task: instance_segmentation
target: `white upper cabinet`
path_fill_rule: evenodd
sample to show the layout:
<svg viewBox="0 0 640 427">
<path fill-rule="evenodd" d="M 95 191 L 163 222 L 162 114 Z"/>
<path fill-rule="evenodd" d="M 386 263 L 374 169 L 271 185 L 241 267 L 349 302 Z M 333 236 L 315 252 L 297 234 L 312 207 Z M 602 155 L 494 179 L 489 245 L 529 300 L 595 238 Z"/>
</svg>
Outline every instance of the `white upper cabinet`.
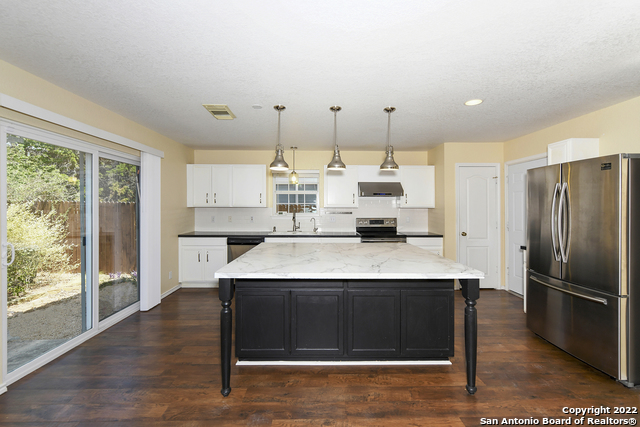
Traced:
<svg viewBox="0 0 640 427">
<path fill-rule="evenodd" d="M 404 193 L 400 200 L 400 207 L 405 208 L 435 208 L 435 166 L 400 166 L 400 179 Z"/>
<path fill-rule="evenodd" d="M 187 207 L 199 207 L 210 206 L 210 202 L 212 201 L 212 173 L 210 165 L 193 165 L 189 164 L 187 167 Z"/>
<path fill-rule="evenodd" d="M 353 208 L 358 206 L 358 166 L 347 166 L 346 170 L 338 171 L 329 171 L 325 165 L 324 170 L 324 207 L 340 207 Z"/>
<path fill-rule="evenodd" d="M 266 207 L 266 165 L 219 165 L 196 164 L 187 166 L 187 207 Z"/>
<path fill-rule="evenodd" d="M 400 170 L 381 170 L 379 165 L 358 165 L 358 170 L 359 182 L 400 182 Z"/>
<path fill-rule="evenodd" d="M 566 140 L 556 142 L 548 145 L 548 165 L 556 164 L 589 158 L 598 157 L 599 155 L 599 138 L 571 138 Z"/>
<path fill-rule="evenodd" d="M 231 181 L 232 185 L 232 201 L 231 205 L 234 207 L 266 207 L 266 165 L 232 165 L 232 177 Z"/>
<path fill-rule="evenodd" d="M 231 181 L 230 177 L 231 165 L 211 165 L 212 175 L 212 184 L 213 198 L 210 207 L 226 207 L 231 206 Z"/>
</svg>

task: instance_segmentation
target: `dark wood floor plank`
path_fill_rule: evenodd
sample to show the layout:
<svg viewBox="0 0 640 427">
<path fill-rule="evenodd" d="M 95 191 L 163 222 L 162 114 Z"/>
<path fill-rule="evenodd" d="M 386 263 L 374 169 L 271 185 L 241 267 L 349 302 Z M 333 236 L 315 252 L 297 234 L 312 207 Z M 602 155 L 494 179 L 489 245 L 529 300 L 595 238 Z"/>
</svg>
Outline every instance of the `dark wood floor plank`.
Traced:
<svg viewBox="0 0 640 427">
<path fill-rule="evenodd" d="M 477 378 L 478 392 L 471 397 L 464 388 L 466 381 L 463 334 L 463 298 L 456 292 L 455 355 L 450 366 L 342 367 L 254 367 L 231 365 L 232 394 L 225 398 L 220 394 L 219 305 L 216 289 L 188 289 L 173 293 L 150 312 L 135 314 L 14 384 L 0 398 L 0 425 L 67 426 L 179 426 L 183 427 L 254 425 L 295 426 L 478 426 L 481 418 L 563 417 L 561 407 L 622 406 L 640 406 L 640 388 L 629 389 L 536 336 L 526 329 L 521 299 L 502 291 L 483 290 L 478 301 L 479 329 Z"/>
</svg>

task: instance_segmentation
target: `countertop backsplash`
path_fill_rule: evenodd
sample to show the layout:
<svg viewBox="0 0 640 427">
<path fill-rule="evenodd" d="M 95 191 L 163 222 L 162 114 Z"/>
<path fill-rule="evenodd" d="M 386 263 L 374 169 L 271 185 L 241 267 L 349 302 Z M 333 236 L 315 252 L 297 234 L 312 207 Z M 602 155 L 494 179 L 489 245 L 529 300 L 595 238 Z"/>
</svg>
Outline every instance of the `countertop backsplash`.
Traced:
<svg viewBox="0 0 640 427">
<path fill-rule="evenodd" d="M 359 208 L 320 208 L 319 214 L 298 214 L 297 219 L 300 224 L 302 231 L 310 231 L 314 228 L 311 218 L 316 218 L 317 227 L 322 231 L 333 231 L 337 232 L 354 231 L 356 218 L 384 217 L 398 217 L 398 231 L 428 231 L 428 209 L 399 209 L 397 198 L 359 198 Z M 285 231 L 292 228 L 292 220 L 290 215 L 273 215 L 273 208 L 194 208 L 195 214 L 195 231 L 271 231 L 274 226 L 280 231 Z"/>
</svg>

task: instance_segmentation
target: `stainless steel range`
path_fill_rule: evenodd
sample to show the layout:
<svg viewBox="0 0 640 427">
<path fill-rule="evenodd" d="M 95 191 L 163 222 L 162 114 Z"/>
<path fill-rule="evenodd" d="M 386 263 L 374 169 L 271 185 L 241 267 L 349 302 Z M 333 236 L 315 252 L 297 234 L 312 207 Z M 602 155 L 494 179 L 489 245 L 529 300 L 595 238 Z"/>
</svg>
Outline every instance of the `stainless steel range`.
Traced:
<svg viewBox="0 0 640 427">
<path fill-rule="evenodd" d="M 360 234 L 362 243 L 406 242 L 406 236 L 397 233 L 397 218 L 356 218 L 356 232 Z"/>
</svg>

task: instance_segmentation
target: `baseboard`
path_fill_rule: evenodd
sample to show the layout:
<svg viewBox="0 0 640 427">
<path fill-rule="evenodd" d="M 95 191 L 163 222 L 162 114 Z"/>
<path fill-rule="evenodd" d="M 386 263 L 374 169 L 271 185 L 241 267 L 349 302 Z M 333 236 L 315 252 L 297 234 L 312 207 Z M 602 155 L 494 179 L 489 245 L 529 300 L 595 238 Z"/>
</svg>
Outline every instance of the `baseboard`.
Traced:
<svg viewBox="0 0 640 427">
<path fill-rule="evenodd" d="M 1 387 L 0 385 L 0 395 L 5 394 L 3 393 L 7 392 L 7 388 L 6 385 L 2 385 Z"/>
<path fill-rule="evenodd" d="M 163 299 L 171 294 L 175 292 L 181 288 L 181 286 L 179 283 L 178 285 L 165 292 L 161 295 L 161 299 Z"/>
<path fill-rule="evenodd" d="M 218 282 L 183 282 L 181 286 L 183 288 L 218 288 Z"/>
<path fill-rule="evenodd" d="M 312 361 L 242 361 L 238 360 L 235 365 L 242 366 L 406 366 L 451 365 L 450 360 L 438 360 L 416 361 L 407 360 L 389 361 Z"/>
</svg>

